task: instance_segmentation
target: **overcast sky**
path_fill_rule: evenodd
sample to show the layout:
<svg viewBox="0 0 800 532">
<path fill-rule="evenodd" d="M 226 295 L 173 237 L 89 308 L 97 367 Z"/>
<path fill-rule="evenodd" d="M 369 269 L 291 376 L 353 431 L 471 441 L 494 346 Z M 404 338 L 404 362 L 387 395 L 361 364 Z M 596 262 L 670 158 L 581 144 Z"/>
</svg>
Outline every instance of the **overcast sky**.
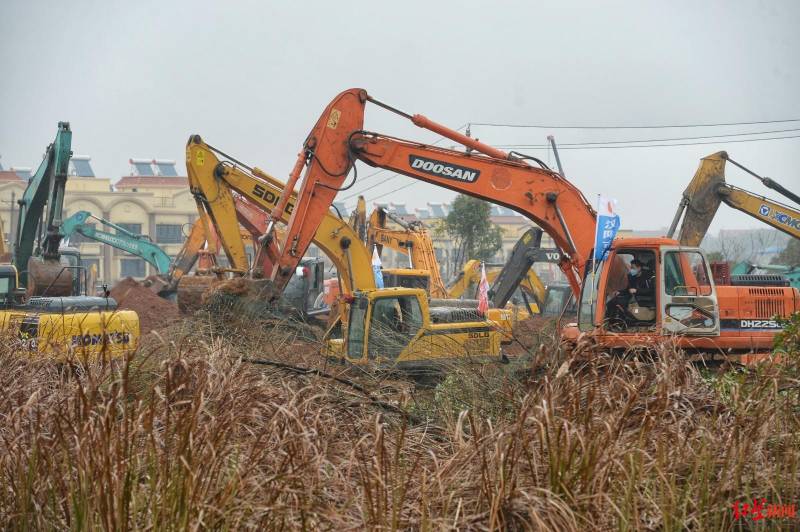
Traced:
<svg viewBox="0 0 800 532">
<path fill-rule="evenodd" d="M 455 128 L 469 122 L 588 126 L 728 123 L 800 119 L 800 1 L 731 2 L 434 2 L 323 2 L 83 1 L 57 2 L 4 0 L 0 5 L 3 34 L 0 52 L 0 161 L 5 166 L 37 166 L 61 119 L 72 123 L 74 153 L 91 156 L 96 174 L 116 180 L 129 172 L 129 157 L 177 159 L 182 172 L 185 141 L 197 132 L 211 144 L 278 177 L 285 177 L 305 136 L 331 98 L 345 88 L 364 87 L 374 96 L 408 112 L 421 113 Z M 618 199 L 624 228 L 650 229 L 667 226 L 701 156 L 723 149 L 752 169 L 800 191 L 800 137 L 771 141 L 628 149 L 562 150 L 566 175 L 591 199 L 599 192 Z M 798 130 L 760 136 L 800 136 L 800 121 L 735 127 L 639 130 L 522 129 L 473 127 L 473 134 L 492 144 L 542 144 L 549 133 L 562 145 L 574 142 L 692 137 L 754 131 Z M 412 207 L 452 198 L 453 193 L 422 183 L 389 193 L 413 180 L 398 176 L 365 192 L 367 200 L 405 202 Z M 437 138 L 374 106 L 367 109 L 367 128 L 425 142 Z M 758 227 L 758 222 L 723 206 L 712 229 Z M 757 180 L 729 167 L 727 182 L 767 193 Z M 357 183 L 353 193 L 386 179 L 385 172 Z M 524 149 L 547 160 L 547 150 Z M 364 166 L 361 177 L 373 171 Z"/>
</svg>

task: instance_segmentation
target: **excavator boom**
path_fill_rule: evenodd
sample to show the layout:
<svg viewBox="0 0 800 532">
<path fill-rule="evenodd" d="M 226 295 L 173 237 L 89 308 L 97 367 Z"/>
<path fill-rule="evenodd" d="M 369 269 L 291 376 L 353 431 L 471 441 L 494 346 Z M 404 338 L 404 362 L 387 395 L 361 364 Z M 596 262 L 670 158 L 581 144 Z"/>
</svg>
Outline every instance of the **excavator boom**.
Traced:
<svg viewBox="0 0 800 532">
<path fill-rule="evenodd" d="M 725 165 L 730 159 L 725 151 L 715 153 L 703 158 L 694 177 L 685 190 L 677 212 L 668 233 L 672 237 L 683 215 L 683 219 L 678 238 L 682 245 L 699 246 L 706 234 L 714 218 L 719 206 L 722 202 L 795 238 L 800 238 L 800 210 L 728 184 L 725 180 Z"/>
<path fill-rule="evenodd" d="M 64 194 L 71 152 L 72 133 L 68 122 L 59 122 L 55 140 L 48 146 L 43 160 L 36 172 L 31 178 L 22 197 L 18 202 L 20 207 L 13 250 L 13 262 L 20 272 L 20 284 L 27 287 L 29 295 L 70 295 L 72 290 L 72 272 L 63 269 L 59 262 L 59 246 L 61 239 L 60 228 L 62 221 Z M 30 259 L 39 256 L 44 260 Z"/>
<path fill-rule="evenodd" d="M 283 213 L 280 218 L 275 217 L 274 210 L 285 184 L 257 168 L 251 168 L 229 160 L 220 160 L 218 151 L 203 142 L 199 136 L 193 136 L 187 145 L 187 167 L 193 192 L 201 205 L 209 206 L 215 216 L 211 219 L 222 246 L 229 255 L 240 246 L 245 265 L 244 245 L 238 228 L 242 218 L 237 211 L 242 207 L 236 200 L 235 193 L 241 194 L 249 204 L 266 213 L 272 213 L 275 221 L 288 222 L 298 199 L 295 195 L 288 195 Z M 356 286 L 363 289 L 375 289 L 375 280 L 370 266 L 370 257 L 365 247 L 361 245 L 355 231 L 345 222 L 326 209 L 311 240 L 329 257 L 340 272 L 348 272 L 342 277 L 343 293 L 350 294 Z M 253 229 L 262 233 L 266 232 L 269 221 L 264 216 L 260 222 L 255 218 L 249 218 Z"/>
<path fill-rule="evenodd" d="M 430 273 L 430 293 L 432 298 L 447 298 L 448 294 L 445 284 L 442 278 L 433 243 L 426 229 L 420 224 L 410 224 L 386 211 L 381 207 L 377 207 L 369 218 L 367 233 L 367 249 L 370 250 L 375 246 L 380 256 L 383 246 L 388 247 L 396 252 L 407 255 L 409 260 L 409 268 L 424 270 Z M 387 227 L 387 219 L 392 221 L 401 227 L 401 229 L 391 229 Z"/>
<path fill-rule="evenodd" d="M 528 157 L 498 150 L 418 115 L 412 116 L 401 112 L 371 98 L 361 89 L 351 89 L 338 95 L 326 109 L 307 139 L 305 146 L 310 162 L 302 185 L 299 204 L 304 207 L 302 215 L 293 217 L 287 231 L 288 241 L 292 243 L 292 254 L 283 246 L 279 260 L 284 267 L 295 264 L 302 252 L 305 240 L 298 236 L 314 230 L 319 220 L 329 207 L 333 192 L 340 188 L 355 160 L 360 160 L 371 166 L 386 169 L 516 210 L 545 230 L 565 253 L 565 259 L 560 266 L 567 276 L 575 293 L 579 292 L 582 275 L 593 246 L 595 213 L 581 192 L 563 177 L 543 166 L 535 167 L 527 163 Z M 412 120 L 415 124 L 464 145 L 469 151 L 461 152 L 398 139 L 363 130 L 364 111 L 367 100 Z M 291 193 L 291 188 L 287 187 L 285 194 Z M 324 142 L 310 140 L 323 138 Z"/>
<path fill-rule="evenodd" d="M 87 211 L 79 211 L 63 221 L 61 231 L 63 238 L 68 238 L 77 233 L 85 237 L 111 246 L 141 258 L 156 268 L 159 274 L 167 274 L 170 267 L 170 257 L 158 246 L 141 235 L 134 234 L 106 220 L 94 217 Z M 115 229 L 116 234 L 97 229 L 94 224 L 87 223 L 90 218 L 94 218 L 103 225 Z"/>
<path fill-rule="evenodd" d="M 510 301 L 513 294 L 523 281 L 527 280 L 529 286 L 521 285 L 529 292 L 533 294 L 539 309 L 544 307 L 546 290 L 545 286 L 531 268 L 535 262 L 544 262 L 557 263 L 561 260 L 558 250 L 541 248 L 542 230 L 538 228 L 532 228 L 525 232 L 515 245 L 508 260 L 497 276 L 489 291 L 489 296 L 494 305 L 498 308 L 503 308 Z"/>
</svg>

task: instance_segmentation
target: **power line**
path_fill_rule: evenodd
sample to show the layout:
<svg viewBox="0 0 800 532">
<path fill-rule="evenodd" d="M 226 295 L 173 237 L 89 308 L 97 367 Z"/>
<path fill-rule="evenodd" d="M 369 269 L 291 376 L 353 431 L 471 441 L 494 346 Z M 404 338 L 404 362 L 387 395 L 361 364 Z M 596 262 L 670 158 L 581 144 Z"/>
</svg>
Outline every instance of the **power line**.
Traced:
<svg viewBox="0 0 800 532">
<path fill-rule="evenodd" d="M 416 181 L 416 180 L 404 185 L 399 187 L 395 189 L 379 195 L 372 198 L 368 201 L 374 201 L 381 198 L 399 191 L 419 183 L 422 181 Z"/>
<path fill-rule="evenodd" d="M 769 124 L 785 123 L 794 122 L 800 122 L 800 118 L 796 119 L 788 119 L 764 121 L 735 122 L 727 123 L 686 124 L 672 125 L 632 125 L 628 126 L 618 125 L 604 125 L 600 126 L 594 125 L 550 125 L 528 124 L 495 123 L 485 122 L 472 122 L 468 124 L 471 126 L 500 127 L 513 128 L 530 128 L 553 129 L 585 129 L 590 130 L 613 129 L 656 129 L 679 128 L 718 127 Z"/>
<path fill-rule="evenodd" d="M 673 142 L 677 141 L 707 139 L 769 134 L 800 131 L 800 127 L 785 129 L 743 133 L 736 133 L 721 135 L 707 135 L 703 136 L 617 141 L 603 141 L 579 143 L 559 143 L 559 149 L 570 150 L 615 149 L 636 148 L 655 148 L 660 147 L 704 145 L 726 143 L 742 143 L 800 138 L 800 135 L 792 135 L 747 139 L 720 140 L 707 142 Z M 729 123 L 725 124 L 710 124 L 643 126 L 550 126 L 555 129 L 653 129 L 687 127 L 707 127 L 794 122 L 800 121 L 800 118 L 774 121 Z M 384 184 L 400 174 L 394 173 L 392 175 L 342 199 L 346 201 Z M 551 149 L 549 145 L 543 144 L 497 144 L 497 148 Z M 470 123 L 469 125 L 486 125 L 490 126 L 544 128 L 548 126 L 477 123 Z M 373 201 L 409 187 L 421 181 L 412 182 L 372 198 L 368 201 Z M 374 176 L 386 170 L 381 169 L 365 177 L 361 181 Z M 441 137 L 430 145 L 439 144 L 445 137 Z M 460 130 L 467 126 L 466 123 L 456 130 Z M 665 145 L 661 142 L 670 142 Z"/>
<path fill-rule="evenodd" d="M 680 137 L 632 140 L 581 142 L 575 143 L 558 143 L 558 147 L 567 146 L 580 146 L 601 145 L 624 144 L 664 142 L 683 141 L 717 138 L 735 137 L 792 132 L 800 131 L 800 128 L 792 128 L 788 129 L 784 129 L 754 132 L 725 134 L 717 135 L 709 135 L 690 137 Z M 504 147 L 538 147 L 549 148 L 550 144 L 505 144 Z"/>
<path fill-rule="evenodd" d="M 690 146 L 716 144 L 741 143 L 765 141 L 800 138 L 800 135 L 790 135 L 786 136 L 770 137 L 763 138 L 724 140 L 720 141 L 700 142 L 660 144 L 617 145 L 579 146 L 567 146 L 563 148 L 559 144 L 559 150 L 587 150 L 610 149 L 643 148 L 665 147 L 676 146 Z M 543 149 L 551 149 L 546 145 L 508 145 L 498 144 L 496 148 L 510 148 Z"/>
<path fill-rule="evenodd" d="M 598 146 L 579 146 L 571 147 L 567 146 L 563 148 L 559 144 L 559 149 L 570 150 L 614 149 L 635 148 L 648 148 L 678 146 L 692 146 L 697 145 L 720 144 L 720 140 L 710 142 L 681 143 L 665 144 L 631 145 L 618 146 L 614 145 Z M 763 141 L 787 139 L 800 138 L 800 135 L 783 136 L 753 139 L 743 139 L 724 141 L 726 143 L 737 143 Z M 393 193 L 423 182 L 416 180 L 407 184 L 372 198 L 368 201 L 374 201 Z M 544 145 L 495 145 L 499 148 L 509 148 L 516 147 L 521 148 L 546 149 L 550 150 L 550 146 Z M 402 174 L 395 173 L 385 180 L 370 187 L 370 189 L 387 182 L 392 178 Z"/>
</svg>

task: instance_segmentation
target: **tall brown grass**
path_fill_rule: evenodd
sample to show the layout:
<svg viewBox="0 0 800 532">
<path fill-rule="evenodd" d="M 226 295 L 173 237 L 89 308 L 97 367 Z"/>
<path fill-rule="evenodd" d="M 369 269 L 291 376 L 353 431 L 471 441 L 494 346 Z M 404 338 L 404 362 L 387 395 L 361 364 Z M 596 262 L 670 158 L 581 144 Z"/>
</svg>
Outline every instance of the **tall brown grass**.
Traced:
<svg viewBox="0 0 800 532">
<path fill-rule="evenodd" d="M 194 320 L 147 339 L 134 357 L 120 364 L 62 366 L 21 356 L 0 347 L 0 518 L 4 528 L 19 530 L 60 529 L 336 529 L 683 530 L 724 530 L 733 526 L 731 503 L 760 497 L 774 503 L 796 503 L 800 489 L 797 366 L 793 359 L 755 372 L 733 369 L 704 370 L 686 363 L 682 355 L 662 347 L 653 359 L 613 356 L 584 347 L 567 352 L 543 334 L 528 356 L 505 366 L 457 364 L 434 389 L 418 389 L 404 380 L 326 365 L 314 355 L 315 347 L 280 324 L 226 333 L 217 323 Z M 315 374 L 242 362 L 242 357 L 316 368 Z M 331 379 L 331 374 L 360 385 L 356 388 Z"/>
</svg>

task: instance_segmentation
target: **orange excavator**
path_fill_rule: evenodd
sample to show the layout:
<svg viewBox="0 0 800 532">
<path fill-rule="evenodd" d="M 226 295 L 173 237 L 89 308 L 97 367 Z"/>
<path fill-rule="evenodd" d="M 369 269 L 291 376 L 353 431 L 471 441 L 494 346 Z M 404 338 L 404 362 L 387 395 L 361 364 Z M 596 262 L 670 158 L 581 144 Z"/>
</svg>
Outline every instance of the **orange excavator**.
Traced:
<svg viewBox="0 0 800 532">
<path fill-rule="evenodd" d="M 773 318 L 800 311 L 800 292 L 788 287 L 758 288 L 715 286 L 704 254 L 699 248 L 683 246 L 669 238 L 616 238 L 602 261 L 593 261 L 596 213 L 578 188 L 536 158 L 515 152 L 507 153 L 419 115 L 410 115 L 375 99 L 362 89 L 349 89 L 334 97 L 307 137 L 273 212 L 263 243 L 274 267 L 271 277 L 278 291 L 284 286 L 356 161 L 499 204 L 523 214 L 549 234 L 564 255 L 560 265 L 579 302 L 578 322 L 564 327 L 564 337 L 574 341 L 583 332 L 605 347 L 626 349 L 669 339 L 679 348 L 725 355 L 743 355 L 742 361 L 749 362 L 749 354 L 770 352 L 774 335 L 781 327 Z M 365 104 L 372 103 L 465 147 L 464 151 L 437 147 L 364 130 Z M 305 171 L 281 245 L 274 240 L 274 222 L 280 219 L 304 167 Z M 638 265 L 645 289 L 622 302 L 620 296 L 631 294 L 629 274 L 630 267 Z M 359 306 L 359 320 L 349 320 L 349 328 L 363 327 L 370 318 L 369 302 Z M 350 336 L 364 344 L 364 331 L 349 330 L 344 341 Z"/>
</svg>

